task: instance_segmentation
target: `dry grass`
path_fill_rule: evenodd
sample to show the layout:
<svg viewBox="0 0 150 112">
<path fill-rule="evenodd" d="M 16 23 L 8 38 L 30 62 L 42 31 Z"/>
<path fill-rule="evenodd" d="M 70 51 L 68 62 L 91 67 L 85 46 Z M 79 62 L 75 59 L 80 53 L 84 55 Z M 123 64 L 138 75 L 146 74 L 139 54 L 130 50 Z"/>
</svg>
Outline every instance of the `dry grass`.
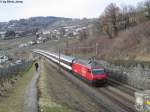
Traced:
<svg viewBox="0 0 150 112">
<path fill-rule="evenodd" d="M 86 49 L 78 49 L 78 51 L 76 51 L 76 54 L 87 55 L 95 52 L 95 48 L 94 47 L 97 42 L 98 46 L 98 53 L 97 57 L 101 59 L 110 60 L 115 59 L 119 59 L 132 60 L 130 59 L 137 60 L 141 60 L 143 57 L 145 61 L 150 59 L 148 56 L 150 55 L 150 47 L 149 49 L 150 41 L 150 22 L 146 22 L 146 23 L 141 24 L 131 28 L 126 31 L 121 31 L 117 38 L 109 39 L 109 38 L 105 36 L 101 36 L 95 39 L 88 39 L 84 41 L 80 42 L 79 41 L 73 44 L 69 52 L 74 53 L 71 49 L 85 46 L 83 47 L 92 47 L 94 48 L 89 51 L 89 49 L 85 50 Z"/>
<path fill-rule="evenodd" d="M 32 68 L 28 71 L 21 76 L 23 77 L 19 77 L 19 78 L 15 85 L 10 90 L 9 89 L 7 93 L 4 97 L 0 97 L 0 112 L 23 112 L 24 99 L 24 95 L 25 89 L 30 80 L 34 74 L 34 68 L 32 65 Z"/>
<path fill-rule="evenodd" d="M 18 48 L 18 45 L 22 43 L 28 43 L 26 42 L 30 41 L 34 39 L 34 37 L 23 37 L 25 38 L 21 38 L 9 40 L 1 40 L 0 43 L 0 50 L 6 51 L 4 52 L 14 58 L 21 58 L 26 59 L 30 58 L 31 52 L 32 54 L 33 49 L 38 49 L 53 50 L 57 50 L 59 48 L 64 48 L 62 47 L 66 46 L 66 39 L 62 39 L 59 41 L 49 40 L 45 43 L 38 44 L 29 46 L 28 47 Z M 70 40 L 69 43 L 70 44 L 75 40 Z"/>
</svg>

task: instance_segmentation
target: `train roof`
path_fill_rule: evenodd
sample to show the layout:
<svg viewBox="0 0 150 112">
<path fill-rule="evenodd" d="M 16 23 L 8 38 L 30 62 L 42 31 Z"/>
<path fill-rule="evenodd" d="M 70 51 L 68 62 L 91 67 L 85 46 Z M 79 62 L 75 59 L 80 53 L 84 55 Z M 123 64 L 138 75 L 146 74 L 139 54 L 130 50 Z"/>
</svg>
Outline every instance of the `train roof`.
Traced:
<svg viewBox="0 0 150 112">
<path fill-rule="evenodd" d="M 65 60 L 72 63 L 72 62 L 75 58 L 76 57 L 68 56 L 61 54 L 60 57 Z"/>
<path fill-rule="evenodd" d="M 63 54 L 60 54 L 60 59 L 61 59 L 70 63 L 74 62 L 73 61 L 86 66 L 87 67 L 91 69 L 92 68 L 105 68 L 101 66 L 100 66 L 94 62 L 90 60 L 89 61 L 75 58 L 76 57 L 71 56 L 67 56 Z M 53 56 L 57 58 L 59 58 L 59 54 L 58 53 L 54 53 L 53 51 L 53 53 L 51 52 L 40 50 L 33 50 L 36 52 L 37 51 L 47 53 L 49 55 Z"/>
<path fill-rule="evenodd" d="M 70 63 L 72 63 L 72 61 L 76 58 L 72 56 L 67 56 L 63 54 L 60 54 L 60 59 L 61 59 Z M 59 54 L 57 53 L 50 53 L 56 56 L 55 57 L 59 58 Z"/>
<path fill-rule="evenodd" d="M 60 59 L 61 59 L 70 63 L 72 63 L 72 62 L 75 58 L 75 57 L 63 55 L 64 54 L 60 54 Z M 43 50 L 34 50 L 35 52 L 38 51 L 48 53 L 46 54 L 51 55 L 57 58 L 59 58 L 59 54 L 57 53 L 47 51 Z"/>
</svg>

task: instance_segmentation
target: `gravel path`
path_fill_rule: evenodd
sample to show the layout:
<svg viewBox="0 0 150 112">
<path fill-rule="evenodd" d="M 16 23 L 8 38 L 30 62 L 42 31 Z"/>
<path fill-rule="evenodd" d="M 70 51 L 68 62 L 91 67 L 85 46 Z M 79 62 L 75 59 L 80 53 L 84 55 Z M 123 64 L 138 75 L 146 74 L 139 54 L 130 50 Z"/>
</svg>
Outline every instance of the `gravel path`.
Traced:
<svg viewBox="0 0 150 112">
<path fill-rule="evenodd" d="M 34 76 L 33 77 L 27 87 L 25 91 L 25 97 L 24 108 L 24 112 L 38 112 L 38 108 L 37 93 L 37 81 L 39 76 L 39 72 L 35 72 Z"/>
</svg>

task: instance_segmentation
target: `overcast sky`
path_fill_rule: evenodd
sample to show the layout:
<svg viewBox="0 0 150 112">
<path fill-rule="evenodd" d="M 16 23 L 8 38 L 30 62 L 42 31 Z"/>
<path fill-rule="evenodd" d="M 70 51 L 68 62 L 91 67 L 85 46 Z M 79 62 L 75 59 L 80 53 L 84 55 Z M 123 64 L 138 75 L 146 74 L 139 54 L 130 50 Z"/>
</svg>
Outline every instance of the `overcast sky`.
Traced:
<svg viewBox="0 0 150 112">
<path fill-rule="evenodd" d="M 99 17 L 100 15 L 104 10 L 107 5 L 113 2 L 120 6 L 124 5 L 122 4 L 131 5 L 135 5 L 144 0 L 21 0 L 24 2 L 22 3 L 16 3 L 18 4 L 10 3 L 0 3 L 0 22 L 7 21 L 14 19 L 27 18 L 35 16 L 53 16 L 62 17 L 79 18 L 84 18 L 82 17 L 92 18 Z M 4 1 L 2 0 L 0 0 L 0 1 Z"/>
</svg>

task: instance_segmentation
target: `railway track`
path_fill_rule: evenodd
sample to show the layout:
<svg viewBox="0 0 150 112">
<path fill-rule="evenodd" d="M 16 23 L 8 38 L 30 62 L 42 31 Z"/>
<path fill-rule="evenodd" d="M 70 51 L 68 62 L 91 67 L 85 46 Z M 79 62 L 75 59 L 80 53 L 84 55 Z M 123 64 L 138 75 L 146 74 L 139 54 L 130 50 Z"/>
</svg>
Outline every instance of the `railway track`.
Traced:
<svg viewBox="0 0 150 112">
<path fill-rule="evenodd" d="M 116 92 L 110 90 L 106 88 L 99 88 L 98 91 L 102 93 L 105 97 L 107 97 L 115 103 L 126 111 L 129 112 L 134 112 L 135 111 L 134 108 L 134 104 L 135 103 L 131 102 L 120 94 L 119 94 Z"/>
<path fill-rule="evenodd" d="M 117 82 L 109 79 L 107 85 L 103 87 L 92 87 L 92 86 L 88 84 L 76 77 L 70 72 L 66 70 L 61 68 L 61 76 L 62 74 L 64 75 L 73 83 L 82 91 L 98 103 L 101 108 L 101 111 L 104 112 L 136 112 L 134 108 L 134 97 L 133 95 L 135 90 L 134 89 L 122 84 L 120 84 Z M 50 64 L 50 65 L 59 70 L 59 68 L 58 64 L 51 62 L 53 61 L 47 60 Z"/>
<path fill-rule="evenodd" d="M 104 88 L 107 90 L 112 92 L 110 93 L 112 93 L 118 96 L 118 97 L 122 97 L 123 100 L 131 103 L 134 103 L 134 96 L 132 96 L 128 94 L 123 91 L 121 91 L 121 90 L 114 87 L 115 86 L 108 85 L 108 86 Z"/>
<path fill-rule="evenodd" d="M 89 85 L 78 78 L 74 76 L 73 75 L 73 74 L 68 71 L 64 70 L 66 69 L 61 69 L 61 73 L 62 73 L 72 82 L 80 89 L 86 94 L 88 95 L 96 101 L 100 106 L 102 110 L 102 112 L 135 112 L 134 106 L 134 102 L 130 100 L 131 95 L 128 99 L 128 93 L 126 97 L 124 97 L 126 93 L 125 93 L 122 91 L 119 93 L 117 92 L 121 90 L 116 91 L 109 88 L 113 88 L 112 86 L 108 85 L 105 87 L 96 88 Z M 47 60 L 50 64 L 51 65 L 56 69 L 59 69 L 58 65 L 48 60 Z M 120 93 L 124 93 L 125 94 L 122 94 Z M 134 99 L 133 97 L 132 99 Z"/>
<path fill-rule="evenodd" d="M 122 91 L 123 91 L 131 96 L 134 96 L 134 92 L 137 91 L 138 91 L 138 90 L 132 87 L 130 87 L 127 85 L 114 80 L 109 78 L 108 81 L 109 79 L 108 84 L 111 85 L 113 87 L 114 87 Z"/>
</svg>

